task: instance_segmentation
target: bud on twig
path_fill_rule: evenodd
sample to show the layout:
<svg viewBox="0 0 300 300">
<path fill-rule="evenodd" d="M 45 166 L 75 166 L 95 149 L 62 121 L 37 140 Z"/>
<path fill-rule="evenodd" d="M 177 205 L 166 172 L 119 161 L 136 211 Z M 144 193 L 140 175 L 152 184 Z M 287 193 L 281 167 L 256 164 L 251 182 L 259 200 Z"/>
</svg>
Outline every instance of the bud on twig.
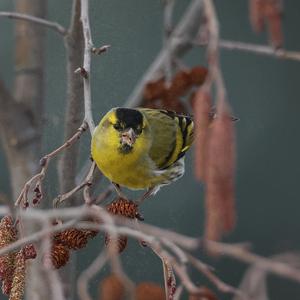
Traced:
<svg viewBox="0 0 300 300">
<path fill-rule="evenodd" d="M 107 51 L 111 46 L 112 45 L 104 45 L 98 48 L 94 47 L 91 49 L 91 51 L 92 53 L 98 55 L 99 55 Z"/>
<path fill-rule="evenodd" d="M 74 72 L 75 74 L 79 74 L 86 79 L 88 78 L 88 72 L 82 67 L 78 67 Z"/>
</svg>

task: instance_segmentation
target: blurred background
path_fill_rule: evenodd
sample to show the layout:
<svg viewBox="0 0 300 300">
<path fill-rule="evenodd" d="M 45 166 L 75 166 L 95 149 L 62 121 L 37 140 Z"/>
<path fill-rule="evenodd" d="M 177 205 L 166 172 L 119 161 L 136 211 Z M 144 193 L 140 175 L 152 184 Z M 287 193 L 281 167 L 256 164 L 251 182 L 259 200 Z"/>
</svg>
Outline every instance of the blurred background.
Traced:
<svg viewBox="0 0 300 300">
<path fill-rule="evenodd" d="M 236 125 L 237 138 L 236 203 L 238 216 L 236 230 L 227 237 L 225 241 L 238 242 L 250 241 L 256 254 L 269 256 L 288 251 L 298 251 L 300 246 L 299 197 L 300 160 L 299 122 L 300 101 L 299 72 L 300 62 L 282 60 L 271 57 L 235 51 L 221 50 L 221 64 L 230 103 L 235 115 L 241 119 Z M 162 46 L 162 31 L 163 13 L 161 0 L 146 1 L 136 0 L 119 1 L 115 0 L 90 0 L 90 20 L 93 40 L 96 45 L 110 44 L 111 48 L 104 55 L 92 57 L 92 92 L 93 114 L 96 123 L 111 108 L 123 104 Z M 141 209 L 146 222 L 192 236 L 202 235 L 204 219 L 203 188 L 193 177 L 193 150 L 187 154 L 186 175 L 175 184 L 165 187 L 154 197 L 145 202 Z M 51 30 L 47 30 L 45 95 L 45 116 L 43 136 L 43 154 L 63 143 L 63 126 L 66 90 L 65 53 L 61 37 Z M 220 25 L 221 37 L 225 39 L 266 45 L 268 41 L 266 34 L 255 35 L 252 30 L 249 22 L 248 1 L 233 0 L 229 1 L 215 0 Z M 149 249 L 140 247 L 136 241 L 130 240 L 129 245 L 121 257 L 128 274 L 135 282 L 146 281 L 164 283 L 161 262 Z M 14 73 L 14 35 L 13 31 L 14 21 L 0 18 L 0 76 L 11 89 Z M 284 48 L 291 50 L 300 50 L 299 25 L 300 2 L 295 1 L 284 1 Z M 226 258 L 216 259 L 204 258 L 216 268 L 217 275 L 234 286 L 238 286 L 247 266 Z M 271 275 L 268 279 L 270 299 L 297 299 L 300 295 L 300 285 Z M 67 27 L 69 23 L 71 1 L 48 0 L 48 18 Z M 90 264 L 103 246 L 103 237 L 98 237 L 89 244 L 88 248 L 78 251 L 76 274 Z M 11 198 L 9 176 L 4 152 L 0 150 L 0 192 Z M 182 58 L 188 66 L 206 65 L 204 49 L 194 48 Z M 46 183 L 49 200 L 58 194 L 56 170 L 57 163 L 53 162 Z M 82 167 L 89 157 L 90 138 L 87 133 L 83 138 L 80 157 Z M 186 0 L 175 0 L 174 25 L 178 21 L 190 1 Z M 0 0 L 0 11 L 12 11 L 14 7 L 12 0 Z M 106 268 L 92 283 L 91 291 L 96 294 L 100 278 L 108 274 L 110 269 Z M 197 283 L 210 285 L 201 277 L 195 279 Z M 99 190 L 108 183 L 102 179 Z M 219 299 L 229 299 L 232 297 L 223 295 Z"/>
</svg>

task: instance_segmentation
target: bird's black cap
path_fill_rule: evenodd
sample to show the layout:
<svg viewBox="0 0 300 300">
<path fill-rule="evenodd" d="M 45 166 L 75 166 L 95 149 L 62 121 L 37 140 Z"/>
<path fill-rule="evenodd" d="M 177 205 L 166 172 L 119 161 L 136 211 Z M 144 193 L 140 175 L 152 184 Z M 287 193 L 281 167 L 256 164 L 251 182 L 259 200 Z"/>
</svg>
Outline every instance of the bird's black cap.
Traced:
<svg viewBox="0 0 300 300">
<path fill-rule="evenodd" d="M 143 117 L 142 113 L 137 110 L 133 109 L 125 108 L 117 108 L 116 111 L 116 115 L 119 122 L 124 124 L 126 128 L 133 128 L 133 129 L 137 128 L 138 125 L 142 125 L 143 123 Z"/>
</svg>

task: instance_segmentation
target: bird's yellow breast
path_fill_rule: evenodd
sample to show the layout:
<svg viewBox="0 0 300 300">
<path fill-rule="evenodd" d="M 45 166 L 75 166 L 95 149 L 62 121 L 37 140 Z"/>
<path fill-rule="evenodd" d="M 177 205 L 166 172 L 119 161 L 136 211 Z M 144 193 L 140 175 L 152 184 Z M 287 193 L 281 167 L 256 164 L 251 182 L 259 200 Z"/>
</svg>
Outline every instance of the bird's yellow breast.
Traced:
<svg viewBox="0 0 300 300">
<path fill-rule="evenodd" d="M 133 149 L 128 153 L 122 153 L 119 149 L 120 146 L 118 134 L 113 130 L 106 128 L 104 131 L 102 126 L 98 126 L 93 135 L 91 147 L 91 154 L 98 167 L 106 177 L 112 181 L 122 186 L 125 186 L 132 189 L 143 189 L 151 187 L 153 184 L 153 170 L 152 166 L 153 162 L 149 158 L 147 154 L 148 150 L 146 148 L 148 144 L 140 137 L 134 145 Z"/>
</svg>

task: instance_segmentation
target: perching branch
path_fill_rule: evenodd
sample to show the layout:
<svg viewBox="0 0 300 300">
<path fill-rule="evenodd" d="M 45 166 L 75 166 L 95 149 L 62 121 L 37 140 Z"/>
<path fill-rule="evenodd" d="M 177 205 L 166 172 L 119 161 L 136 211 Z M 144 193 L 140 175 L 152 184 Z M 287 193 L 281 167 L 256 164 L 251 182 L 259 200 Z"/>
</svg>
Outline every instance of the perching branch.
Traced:
<svg viewBox="0 0 300 300">
<path fill-rule="evenodd" d="M 81 19 L 83 31 L 84 39 L 84 52 L 83 69 L 86 71 L 87 75 L 86 77 L 83 77 L 84 89 L 84 104 L 85 110 L 84 108 L 85 114 L 84 119 L 89 126 L 90 133 L 93 134 L 95 126 L 92 115 L 91 98 L 91 88 L 90 84 L 91 76 L 91 51 L 93 47 L 93 42 L 92 42 L 90 26 L 89 21 L 89 0 L 81 0 Z"/>
<path fill-rule="evenodd" d="M 84 188 L 84 199 L 86 204 L 91 205 L 92 201 L 89 194 L 89 187 L 91 186 L 92 182 L 93 173 L 95 169 L 95 165 L 94 161 L 91 165 L 89 170 L 86 176 L 82 182 L 69 191 L 63 194 L 58 195 L 53 201 L 53 206 L 56 207 L 60 206 L 64 201 L 68 199 L 74 195 L 79 191 Z"/>
</svg>

